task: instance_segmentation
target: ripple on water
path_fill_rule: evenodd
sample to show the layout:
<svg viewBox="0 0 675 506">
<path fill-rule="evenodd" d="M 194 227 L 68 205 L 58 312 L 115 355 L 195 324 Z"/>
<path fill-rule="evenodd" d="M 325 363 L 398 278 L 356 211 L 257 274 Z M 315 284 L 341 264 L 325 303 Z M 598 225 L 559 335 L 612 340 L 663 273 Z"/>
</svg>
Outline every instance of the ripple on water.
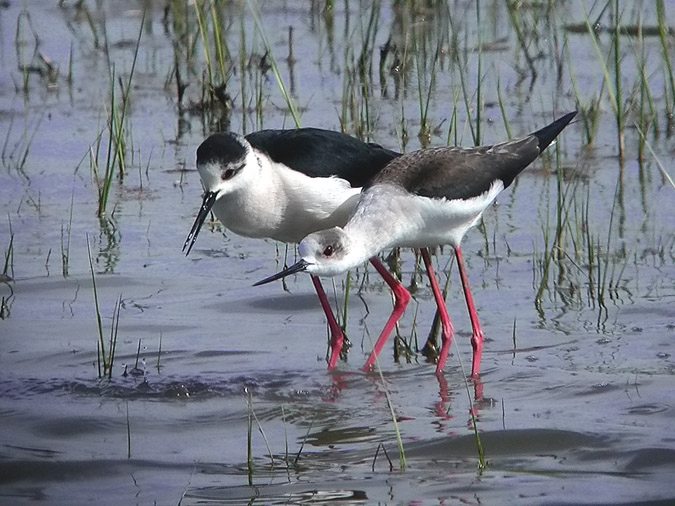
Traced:
<svg viewBox="0 0 675 506">
<path fill-rule="evenodd" d="M 14 378 L 0 380 L 0 395 L 5 399 L 20 400 L 42 395 L 71 395 L 129 400 L 207 399 L 221 397 L 241 397 L 247 390 L 258 400 L 281 402 L 288 402 L 311 398 L 323 398 L 329 396 L 332 386 L 315 382 L 299 374 L 258 374 L 254 376 L 242 375 L 227 377 L 216 373 L 212 375 L 202 374 L 192 377 L 165 376 L 144 374 L 109 379 L 83 378 L 66 379 L 60 378 Z"/>
</svg>

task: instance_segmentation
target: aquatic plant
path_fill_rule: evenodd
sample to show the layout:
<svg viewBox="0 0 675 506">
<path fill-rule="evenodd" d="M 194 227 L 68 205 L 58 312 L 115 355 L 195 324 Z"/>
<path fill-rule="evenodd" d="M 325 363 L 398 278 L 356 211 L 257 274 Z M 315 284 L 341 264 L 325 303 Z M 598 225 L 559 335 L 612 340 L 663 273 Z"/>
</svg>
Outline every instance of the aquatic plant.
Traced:
<svg viewBox="0 0 675 506">
<path fill-rule="evenodd" d="M 114 306 L 109 340 L 107 346 L 104 336 L 96 279 L 93 263 L 88 235 L 86 235 L 87 249 L 91 276 L 97 327 L 98 332 L 97 349 L 97 368 L 99 380 L 105 377 L 111 380 L 114 363 L 117 341 L 120 314 L 122 302 L 122 295 L 120 294 Z"/>
<path fill-rule="evenodd" d="M 265 31 L 260 16 L 260 12 L 254 0 L 245 0 L 253 18 L 258 32 L 266 51 L 266 57 L 268 58 L 271 69 L 281 93 L 289 109 L 289 111 L 296 127 L 299 127 L 301 123 L 299 113 L 295 102 L 290 95 L 279 70 L 277 62 L 266 36 Z"/>
<path fill-rule="evenodd" d="M 127 151 L 132 142 L 130 134 L 128 121 L 129 107 L 129 97 L 132 89 L 132 85 L 145 19 L 146 12 L 143 11 L 137 38 L 135 44 L 134 53 L 128 78 L 125 83 L 121 78 L 117 77 L 114 62 L 110 67 L 109 85 L 110 97 L 108 116 L 106 123 L 108 138 L 106 150 L 107 154 L 103 174 L 99 171 L 98 155 L 103 132 L 97 136 L 96 152 L 90 147 L 90 161 L 91 167 L 98 191 L 98 198 L 97 217 L 103 217 L 106 213 L 109 196 L 115 175 L 122 181 L 127 170 Z M 120 104 L 116 99 L 115 89 L 119 84 L 122 96 Z M 106 53 L 108 43 L 106 37 Z"/>
<path fill-rule="evenodd" d="M 62 274 L 64 278 L 68 276 L 69 270 L 70 248 L 71 233 L 73 217 L 74 195 L 74 190 L 71 194 L 71 199 L 69 211 L 69 219 L 64 231 L 64 224 L 61 225 L 61 254 Z"/>
<path fill-rule="evenodd" d="M 275 466 L 275 459 L 270 447 L 269 442 L 260 422 L 253 408 L 252 394 L 249 388 L 245 387 L 244 391 L 246 395 L 247 403 L 247 418 L 248 422 L 247 427 L 247 466 L 248 482 L 251 487 L 253 484 L 253 478 L 255 469 L 252 450 L 253 422 L 255 420 L 259 432 L 263 439 L 268 452 L 271 464 L 271 469 L 273 470 Z"/>
<path fill-rule="evenodd" d="M 3 280 L 11 280 L 14 276 L 14 233 L 12 229 L 12 224 L 11 219 L 8 215 L 8 223 L 9 241 L 4 256 L 4 263 L 2 272 L 2 276 Z"/>
</svg>

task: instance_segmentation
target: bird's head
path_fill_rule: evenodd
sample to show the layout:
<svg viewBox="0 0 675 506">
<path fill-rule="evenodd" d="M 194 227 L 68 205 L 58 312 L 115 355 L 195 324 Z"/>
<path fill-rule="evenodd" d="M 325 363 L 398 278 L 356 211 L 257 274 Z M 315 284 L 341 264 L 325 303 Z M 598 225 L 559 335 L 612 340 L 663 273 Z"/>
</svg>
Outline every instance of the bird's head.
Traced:
<svg viewBox="0 0 675 506">
<path fill-rule="evenodd" d="M 299 244 L 298 249 L 300 260 L 291 266 L 269 277 L 254 284 L 256 286 L 268 283 L 298 272 L 307 272 L 312 275 L 323 276 L 333 276 L 344 272 L 361 263 L 365 259 L 355 259 L 351 249 L 351 242 L 347 233 L 340 226 L 313 233 L 305 237 Z"/>
<path fill-rule="evenodd" d="M 255 172 L 250 168 L 260 164 L 259 160 L 249 142 L 242 136 L 229 132 L 225 133 L 217 133 L 210 136 L 198 147 L 196 164 L 204 189 L 203 202 L 190 232 L 182 248 L 188 255 L 204 222 L 216 201 L 221 198 L 237 191 L 251 183 L 246 181 L 248 173 Z"/>
</svg>

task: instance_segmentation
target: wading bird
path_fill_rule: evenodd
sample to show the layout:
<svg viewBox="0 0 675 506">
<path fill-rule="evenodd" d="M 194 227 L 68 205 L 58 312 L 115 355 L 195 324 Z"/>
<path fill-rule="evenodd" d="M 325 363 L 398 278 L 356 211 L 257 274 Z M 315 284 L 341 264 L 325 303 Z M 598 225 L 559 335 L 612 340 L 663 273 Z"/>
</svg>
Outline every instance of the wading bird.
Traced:
<svg viewBox="0 0 675 506">
<path fill-rule="evenodd" d="M 240 235 L 253 238 L 268 238 L 287 243 L 296 243 L 312 232 L 345 224 L 356 206 L 362 186 L 389 162 L 400 154 L 372 143 L 365 143 L 346 134 L 317 128 L 303 128 L 284 130 L 263 130 L 243 136 L 232 133 L 217 133 L 208 137 L 197 149 L 197 167 L 205 191 L 201 207 L 182 249 L 188 255 L 208 215 L 211 210 L 227 229 Z M 312 275 L 312 281 L 327 319 L 331 335 L 331 351 L 327 368 L 334 369 L 343 349 L 344 335 L 333 313 L 328 299 L 319 279 Z M 396 281 L 378 259 L 374 258 L 370 261 L 384 277 Z M 396 297 L 401 299 L 399 305 L 410 299 L 409 293 L 402 286 L 394 291 Z"/>
<path fill-rule="evenodd" d="M 431 277 L 431 264 L 427 248 L 450 244 L 455 252 L 462 285 L 472 325 L 472 377 L 479 376 L 483 344 L 483 334 L 469 285 L 460 245 L 464 234 L 478 222 L 483 212 L 520 172 L 530 165 L 572 120 L 577 112 L 570 112 L 543 128 L 524 137 L 488 146 L 470 148 L 452 147 L 428 148 L 402 155 L 392 160 L 365 185 L 353 214 L 344 227 L 338 226 L 310 234 L 301 241 L 298 248 L 301 259 L 295 264 L 257 283 L 264 284 L 303 270 L 314 276 L 333 276 L 361 264 L 386 249 L 396 247 L 422 248 L 422 256 Z M 443 341 L 435 373 L 441 374 L 448 356 L 453 330 L 446 306 L 437 284 L 431 283 L 441 320 Z M 396 306 L 363 368 L 371 369 L 403 310 Z"/>
</svg>

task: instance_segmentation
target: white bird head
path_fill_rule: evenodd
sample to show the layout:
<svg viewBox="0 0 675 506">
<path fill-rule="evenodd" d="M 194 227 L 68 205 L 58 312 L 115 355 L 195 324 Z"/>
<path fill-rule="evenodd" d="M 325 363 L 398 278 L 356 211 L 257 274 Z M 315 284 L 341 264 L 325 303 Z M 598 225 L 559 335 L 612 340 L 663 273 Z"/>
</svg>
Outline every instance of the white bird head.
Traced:
<svg viewBox="0 0 675 506">
<path fill-rule="evenodd" d="M 312 275 L 323 276 L 333 276 L 345 272 L 368 259 L 356 258 L 352 249 L 349 235 L 340 226 L 329 229 L 313 233 L 304 238 L 299 244 L 298 251 L 301 257 L 299 261 L 276 274 L 254 284 L 256 286 L 268 283 L 298 272 L 307 272 Z"/>
<path fill-rule="evenodd" d="M 213 206 L 218 199 L 244 188 L 250 183 L 247 176 L 254 177 L 252 167 L 259 166 L 261 162 L 256 155 L 250 144 L 243 136 L 228 132 L 212 134 L 197 148 L 197 160 L 196 164 L 205 191 L 202 204 L 199 212 L 183 246 L 183 250 L 188 254 L 194 244 L 202 226 Z"/>
</svg>

